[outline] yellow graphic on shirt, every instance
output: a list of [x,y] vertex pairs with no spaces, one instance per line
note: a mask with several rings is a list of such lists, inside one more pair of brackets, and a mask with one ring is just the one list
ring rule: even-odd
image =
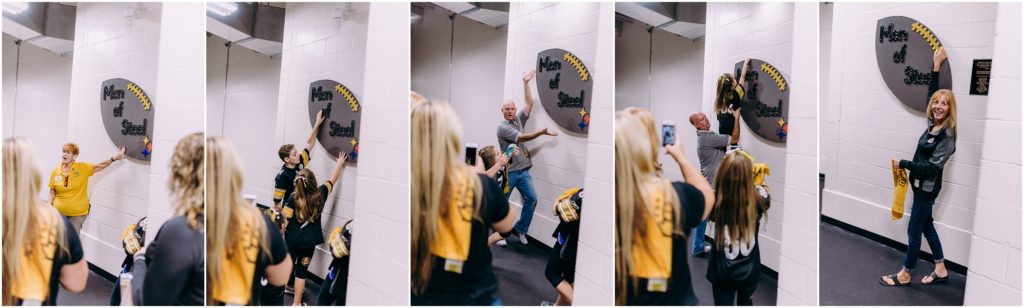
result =
[[89,213],[88,182],[94,171],[94,165],[82,162],[76,162],[71,165],[67,174],[64,174],[62,165],[55,168],[51,173],[50,179],[48,183],[48,187],[55,190],[56,194],[54,199],[53,204],[62,215],[72,217],[85,215]]
[[652,204],[648,212],[642,212],[645,223],[644,232],[636,233],[632,249],[632,257],[633,271],[632,276],[649,279],[670,279],[672,268],[672,232],[674,228],[674,210],[672,204],[668,202],[666,193],[660,189],[652,192]]
[[45,214],[39,216],[34,225],[37,232],[30,232],[31,237],[22,249],[20,273],[13,281],[9,281],[12,296],[23,300],[44,301],[48,298],[49,284],[57,243],[57,221],[50,215]]
[[212,295],[215,301],[230,305],[244,305],[249,304],[252,294],[251,288],[254,281],[256,263],[259,251],[260,239],[260,226],[251,222],[243,223],[237,231],[239,237],[237,242],[227,249],[221,257],[222,271],[220,277],[212,283]]
[[[904,205],[908,187],[908,175],[906,170],[898,167],[893,167],[892,171],[894,183],[894,196],[893,198],[891,214],[894,221],[902,218],[904,214]],[[895,159],[890,160],[895,163]]]
[[469,179],[465,173],[453,173],[452,178],[452,184],[449,188],[450,201],[442,206],[437,216],[438,223],[437,238],[431,245],[431,250],[433,254],[443,259],[447,260],[445,270],[450,272],[461,273],[461,263],[468,259],[471,235],[471,229],[475,197],[474,199],[475,189],[469,186]]

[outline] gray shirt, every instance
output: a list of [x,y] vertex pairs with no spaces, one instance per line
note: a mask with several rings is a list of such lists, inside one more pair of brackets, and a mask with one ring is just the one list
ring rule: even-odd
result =
[[731,138],[729,135],[720,134],[707,130],[697,130],[698,147],[697,151],[702,174],[713,187],[715,175],[720,164],[724,157]]
[[516,144],[519,150],[519,154],[510,158],[510,162],[508,167],[508,171],[516,171],[526,169],[532,166],[529,156],[529,152],[523,143],[517,141],[524,130],[525,122],[529,119],[529,115],[520,110],[513,121],[502,120],[497,127],[497,135],[501,152],[503,153],[509,144]]

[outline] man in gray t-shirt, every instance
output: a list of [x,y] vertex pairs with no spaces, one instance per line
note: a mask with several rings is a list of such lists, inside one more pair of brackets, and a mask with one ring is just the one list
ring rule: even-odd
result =
[[[543,135],[557,136],[558,132],[550,131],[546,128],[530,132],[525,132],[525,123],[529,119],[534,104],[529,84],[535,75],[535,69],[525,73],[523,77],[524,98],[525,106],[522,111],[518,111],[515,102],[510,99],[505,100],[501,106],[503,120],[497,125],[497,135],[501,152],[505,151],[510,144],[514,144],[519,149],[518,154],[511,156],[508,168],[509,191],[505,198],[508,198],[513,189],[518,189],[523,199],[522,210],[519,217],[514,226],[514,230],[522,244],[527,244],[526,234],[531,223],[537,199],[532,183],[532,178],[529,173],[532,163],[530,159],[530,152],[524,143]],[[504,239],[496,243],[502,247],[507,244]]]
[[[689,120],[696,130],[698,143],[698,147],[697,151],[702,173],[709,183],[714,187],[715,183],[714,181],[717,170],[726,153],[726,151],[729,145],[738,143],[740,132],[739,124],[742,120],[740,117],[740,109],[738,108],[732,111],[734,117],[732,135],[719,134],[709,130],[710,128],[710,123],[705,114],[701,112],[695,112],[690,115]],[[696,256],[702,255],[710,250],[710,246],[705,247],[704,240],[704,235],[707,223],[703,221],[695,228],[693,233],[692,254]]]

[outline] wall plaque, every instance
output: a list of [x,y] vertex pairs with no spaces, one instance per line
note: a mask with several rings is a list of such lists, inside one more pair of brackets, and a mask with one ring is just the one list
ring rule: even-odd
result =
[[100,104],[101,118],[106,132],[116,146],[124,146],[128,157],[149,162],[153,151],[152,142],[154,123],[154,107],[151,99],[140,86],[126,79],[116,78],[104,81],[101,85],[101,99]]
[[[923,24],[911,18],[900,16],[891,16],[879,20],[876,26],[875,45],[876,57],[882,77],[891,92],[905,105],[913,109],[924,112],[928,102],[928,86],[932,73],[934,52],[943,46],[934,33]],[[952,83],[949,61],[943,61],[939,78],[940,88],[951,89]]]
[[322,110],[326,118],[322,124],[317,135],[318,141],[335,160],[342,151],[348,153],[348,161],[355,163],[359,155],[359,130],[361,126],[361,106],[355,94],[342,84],[332,80],[321,80],[310,83],[308,106],[310,125],[315,124],[317,112]]
[[[750,59],[746,80],[742,81],[746,94],[741,104],[741,117],[750,130],[760,137],[772,142],[785,143],[788,135],[789,86],[783,74],[770,64],[760,59]],[[742,70],[743,60],[734,65],[735,72],[733,76],[739,77]]]
[[970,89],[970,95],[982,95],[987,96],[989,90],[989,86],[992,64],[992,59],[975,59],[973,62]]
[[548,49],[538,54],[536,82],[540,101],[550,118],[564,130],[584,134],[588,133],[590,121],[590,110],[592,98],[593,76],[581,60],[570,52],[560,49]]

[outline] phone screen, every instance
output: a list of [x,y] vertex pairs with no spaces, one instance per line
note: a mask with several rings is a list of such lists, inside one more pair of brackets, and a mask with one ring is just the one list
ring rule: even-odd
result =
[[667,145],[674,144],[675,140],[675,127],[673,123],[665,122],[662,126],[662,135],[663,141],[662,139],[663,146]]
[[477,144],[473,143],[467,143],[466,146],[466,152],[465,150],[466,155],[465,160],[467,164],[472,166],[476,164],[477,150]]

